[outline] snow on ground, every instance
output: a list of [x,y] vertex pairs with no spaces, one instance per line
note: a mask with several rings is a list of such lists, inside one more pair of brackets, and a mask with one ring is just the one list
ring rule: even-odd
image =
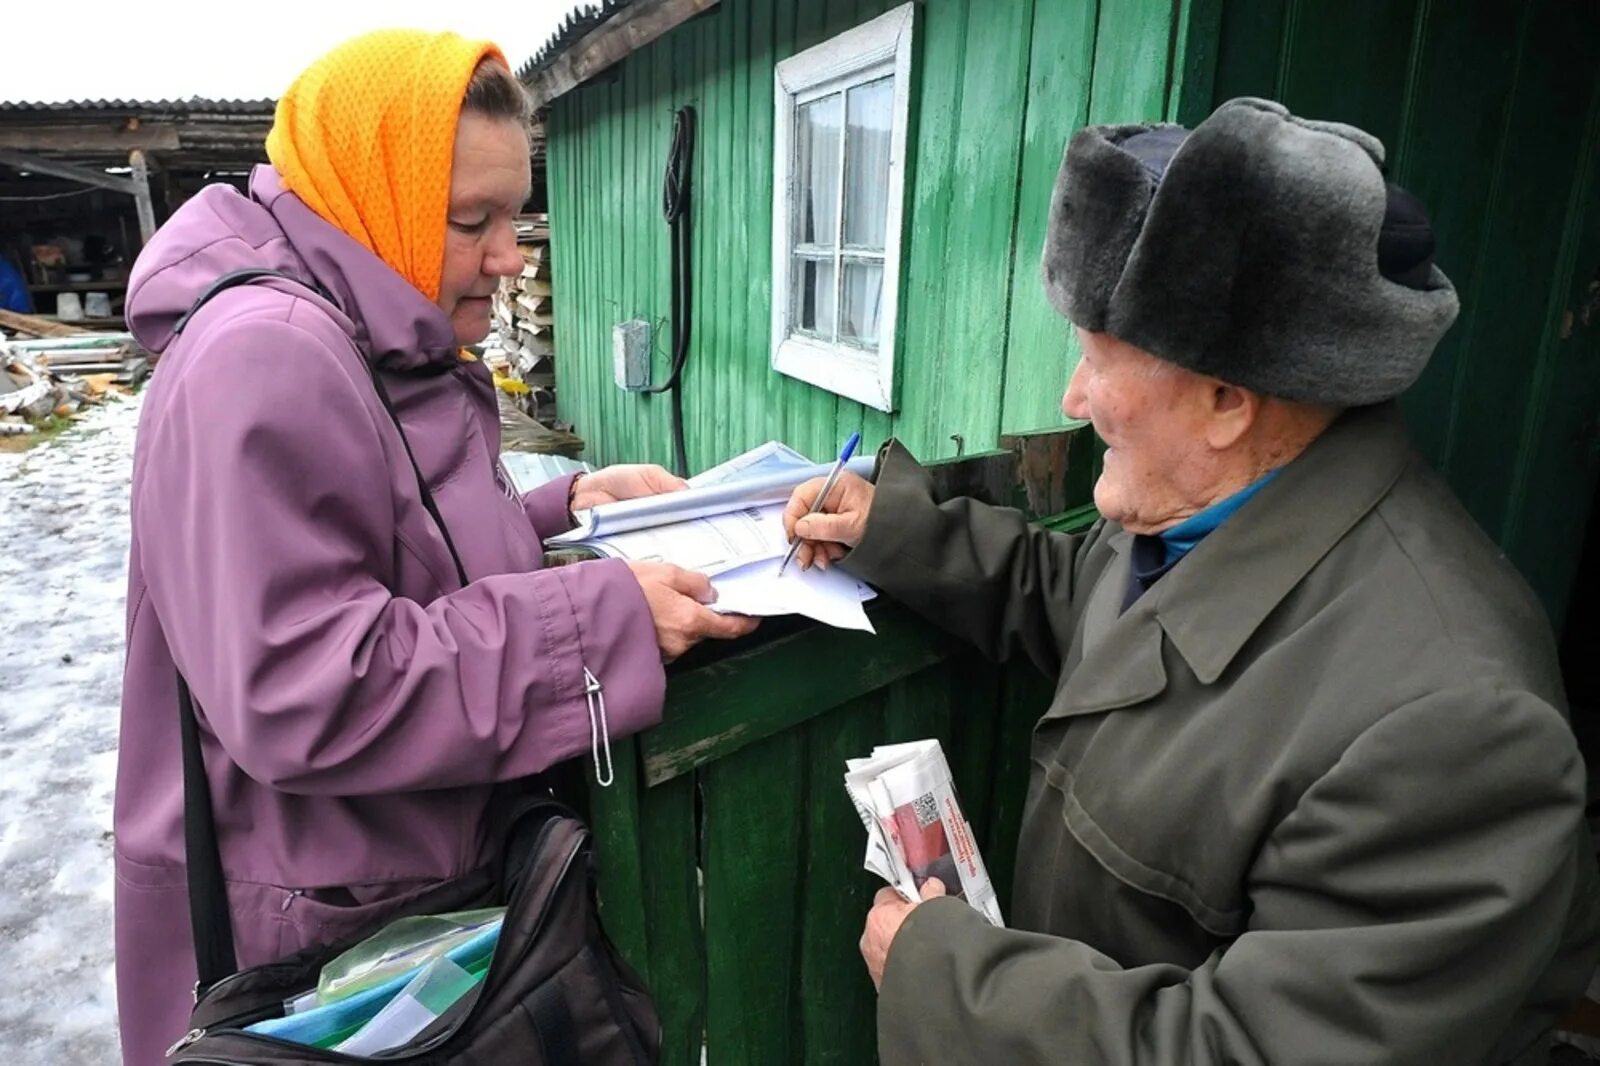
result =
[[8,1066],[117,1062],[113,973],[111,813],[117,742],[129,525],[128,494],[138,403],[111,402],[59,437],[21,453],[0,453],[0,982],[0,1044]]

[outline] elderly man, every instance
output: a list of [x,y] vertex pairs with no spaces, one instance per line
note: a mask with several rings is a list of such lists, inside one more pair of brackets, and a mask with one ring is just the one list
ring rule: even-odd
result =
[[808,519],[816,483],[799,490],[787,515],[807,565],[839,562],[999,659],[1022,653],[1060,681],[1037,729],[1009,929],[994,928],[959,900],[900,901],[885,889],[869,916],[861,948],[879,989],[880,1052],[884,1063],[1375,1063],[1542,1063],[1551,1024],[1586,984],[1597,957],[1593,857],[1584,833],[1584,769],[1569,729],[1550,631],[1531,592],[1407,443],[1393,398],[1415,379],[1458,309],[1419,203],[1382,179],[1382,144],[1354,127],[1299,119],[1270,101],[1236,100],[1197,126],[1092,126],[1072,138],[1057,182],[1043,264],[1048,296],[1076,328],[1084,350],[1061,405],[1109,445],[1093,496],[1104,519],[1081,537],[1031,529],[1019,514],[962,500],[934,503],[929,479],[901,446],[885,446],[874,485],[850,478]]

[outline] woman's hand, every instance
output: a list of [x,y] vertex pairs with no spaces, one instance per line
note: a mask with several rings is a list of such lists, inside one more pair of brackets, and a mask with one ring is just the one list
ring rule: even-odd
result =
[[642,588],[651,613],[663,662],[669,663],[705,638],[731,639],[747,635],[756,629],[759,619],[738,615],[722,615],[710,610],[704,605],[715,601],[716,593],[705,575],[669,564],[653,562],[628,562],[629,567]]
[[624,464],[605,467],[591,473],[581,475],[575,480],[569,509],[575,513],[595,506],[668,492],[680,491],[688,487],[686,482],[656,464]]

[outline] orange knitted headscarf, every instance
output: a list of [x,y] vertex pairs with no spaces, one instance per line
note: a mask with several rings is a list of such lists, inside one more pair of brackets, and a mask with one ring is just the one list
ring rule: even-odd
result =
[[347,41],[320,58],[300,75],[280,99],[266,144],[268,157],[286,185],[322,217],[364,245],[432,300],[438,298],[455,135],[465,90],[478,64],[486,58],[506,62],[497,45],[452,34],[405,30],[381,30]]

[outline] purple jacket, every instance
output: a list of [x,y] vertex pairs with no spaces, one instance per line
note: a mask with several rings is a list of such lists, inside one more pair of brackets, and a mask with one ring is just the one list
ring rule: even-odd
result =
[[[481,364],[459,359],[446,316],[376,257],[312,212],[265,166],[254,173],[248,198],[223,185],[203,190],[158,233],[136,265],[127,307],[134,334],[162,357],[144,404],[134,463],[126,667],[115,813],[118,998],[125,1064],[148,1066],[186,1029],[194,969],[185,885],[176,666],[196,695],[240,965],[251,966],[348,934],[422,889],[478,868],[486,860],[486,812],[493,784],[526,776],[592,747],[585,670],[601,682],[611,735],[634,732],[659,720],[665,684],[649,609],[626,565],[608,560],[542,571],[541,536],[566,529],[566,479],[515,499],[497,477],[499,422],[491,376]],[[364,361],[379,366],[419,462],[472,581],[460,589],[446,545],[422,504],[401,439],[377,398]],[[214,297],[175,339],[174,322],[219,275],[261,265],[322,285],[333,302],[290,282],[258,281]]]

